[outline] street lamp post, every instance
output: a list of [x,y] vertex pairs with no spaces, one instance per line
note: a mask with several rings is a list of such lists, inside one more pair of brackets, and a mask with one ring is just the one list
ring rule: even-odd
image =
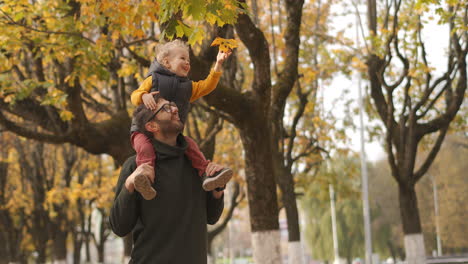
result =
[[[365,152],[364,131],[364,122],[363,118],[364,112],[362,92],[361,83],[361,76],[358,72],[358,101],[359,105],[360,135],[360,143],[361,165],[362,192],[363,206],[364,225],[365,239],[365,264],[372,264],[372,241],[370,221],[370,211],[368,189],[367,157]],[[356,17],[357,21],[356,26],[356,43],[358,50],[360,45],[359,40],[359,32],[358,28],[359,22],[359,14],[357,13]],[[356,6],[356,11],[359,12],[357,5]]]
[[438,197],[437,191],[436,180],[434,176],[432,174],[431,176],[433,184],[433,194],[434,200],[435,220],[436,231],[437,251],[437,256],[442,256],[442,248],[440,236],[439,216]]
[[337,234],[336,217],[335,198],[335,196],[334,189],[332,184],[329,184],[330,201],[331,205],[332,230],[333,240],[334,258],[334,262],[335,264],[339,264],[339,256],[338,239]]

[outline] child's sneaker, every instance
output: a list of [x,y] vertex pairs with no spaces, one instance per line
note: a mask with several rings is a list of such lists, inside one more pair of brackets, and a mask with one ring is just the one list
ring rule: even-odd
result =
[[145,200],[150,200],[154,199],[157,193],[155,189],[151,186],[150,180],[143,174],[139,174],[135,176],[134,183],[135,189],[142,195]]
[[211,191],[216,189],[217,188],[223,188],[227,183],[232,178],[233,172],[232,170],[228,168],[224,168],[210,177],[208,177],[204,174],[202,179],[203,183],[202,185],[204,190],[207,191]]

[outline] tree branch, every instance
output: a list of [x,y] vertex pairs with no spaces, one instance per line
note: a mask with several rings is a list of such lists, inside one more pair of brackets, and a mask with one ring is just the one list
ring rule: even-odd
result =
[[447,132],[449,126],[447,125],[440,130],[439,134],[435,143],[426,159],[419,169],[414,173],[414,183],[417,183],[423,176],[426,173],[430,166],[433,162],[439,151],[444,139]]
[[130,44],[126,43],[124,40],[120,40],[125,44],[121,46],[125,48],[130,54],[138,63],[144,67],[150,67],[151,63],[151,61],[139,55],[131,49],[129,48]]
[[0,111],[5,111],[11,113],[24,119],[32,122],[46,130],[52,131],[56,133],[63,133],[67,130],[68,124],[61,119],[58,111],[51,106],[41,106],[40,103],[30,98],[26,98],[15,102],[15,107],[10,107],[10,105],[2,100],[0,100]]
[[[392,94],[389,94],[388,101],[389,102],[388,107],[388,111],[387,118],[381,120],[385,120],[385,125],[387,129],[386,142],[386,146],[388,158],[392,173],[397,182],[401,182],[402,181],[400,172],[399,172],[395,157],[393,151],[393,143],[397,146],[400,144],[401,139],[397,141],[393,140],[397,137],[394,135],[397,131],[397,127],[396,123],[393,118],[393,110],[394,112],[393,103],[393,98]],[[401,148],[397,148],[397,152],[402,150]]]
[[199,145],[200,147],[200,149],[204,149],[208,142],[212,141],[217,134],[222,130],[223,126],[223,119],[219,119],[218,117],[218,122],[216,122],[215,126],[210,128],[208,134],[205,134],[205,136]]
[[[273,55],[273,63],[275,75],[278,76],[278,71],[276,53],[276,49],[275,36],[273,19],[273,15],[272,0],[269,0],[270,21],[270,30],[272,47]],[[258,18],[255,22],[256,25],[258,25]]]
[[291,164],[297,161],[301,158],[311,155],[313,153],[318,153],[319,151],[328,154],[328,151],[323,148],[319,146],[314,146],[314,145],[317,141],[312,139],[306,147],[305,151],[304,151],[301,153],[300,153],[292,159],[292,163]]
[[273,88],[273,97],[272,108],[273,110],[271,118],[274,119],[281,118],[286,100],[294,86],[294,84],[298,77],[298,58],[300,42],[300,29],[303,5],[304,1],[302,0],[285,0],[286,4],[286,11],[288,19],[287,22],[284,35],[285,45],[285,51],[284,66],[279,75],[278,82]]
[[41,33],[50,34],[66,35],[79,37],[84,39],[91,43],[95,44],[95,42],[91,39],[82,35],[80,32],[72,32],[58,31],[54,31],[38,29],[28,25],[17,22],[3,10],[0,10],[9,22],[10,23],[1,22],[0,20],[0,23],[3,23],[9,25],[15,25],[23,27],[29,30]]
[[299,99],[299,107],[295,114],[293,118],[293,120],[289,134],[290,134],[288,145],[286,151],[286,165],[287,167],[291,167],[293,163],[296,159],[292,158],[292,152],[294,148],[294,141],[296,137],[297,133],[297,127],[299,123],[299,121],[303,115],[305,111],[305,109],[308,103],[308,99],[307,99],[311,92],[310,90],[305,93],[302,93],[300,84],[300,80],[298,80],[298,84],[297,91],[296,93]]
[[[365,47],[367,53],[370,53],[370,50],[367,43],[366,38],[364,31],[364,28],[359,10],[358,5],[355,0],[352,0],[352,3],[355,9],[355,11],[357,15],[358,23],[361,35],[362,35],[362,39],[364,39],[364,43]],[[371,15],[368,11],[368,16],[371,16],[372,14]],[[368,7],[369,9],[370,5],[368,2]],[[376,31],[372,31],[375,33],[376,33]],[[370,0],[373,1],[375,0]]]
[[235,26],[237,34],[248,50],[254,66],[254,78],[252,86],[253,91],[258,104],[263,105],[262,109],[266,109],[270,105],[271,81],[270,64],[271,64],[268,44],[263,32],[258,28],[257,28],[248,15],[243,13],[238,16],[238,20]]
[[226,214],[221,223],[215,226],[214,229],[208,232],[208,241],[213,241],[211,240],[215,237],[224,230],[228,223],[231,219],[233,215],[234,210],[243,199],[245,195],[241,195],[239,183],[235,182],[234,181],[233,189],[234,189],[232,194],[230,197],[230,206]]
[[[415,113],[416,112],[425,104],[426,104],[430,96],[437,86],[444,81],[448,81],[449,77],[446,73],[435,81],[431,86],[426,88],[423,97],[417,103],[414,108]],[[418,115],[418,119],[426,115],[426,114],[430,109],[435,101],[437,100],[432,100],[432,102],[426,109],[422,114]],[[442,89],[443,92],[446,89]]]
[[100,103],[84,90],[82,90],[83,98],[83,102],[89,107],[93,109],[98,112],[105,113],[112,115],[112,111],[105,105]]
[[16,123],[9,120],[5,117],[1,111],[0,112],[0,123],[3,127],[12,132],[19,135],[24,137],[33,139],[35,140],[48,142],[57,144],[62,143],[64,143],[70,140],[70,135],[65,134],[58,136],[59,135],[46,134],[34,131],[31,130],[24,127],[18,126]]
[[370,32],[371,35],[376,35],[377,33],[377,15],[376,0],[369,0],[367,1],[368,5],[368,25]]

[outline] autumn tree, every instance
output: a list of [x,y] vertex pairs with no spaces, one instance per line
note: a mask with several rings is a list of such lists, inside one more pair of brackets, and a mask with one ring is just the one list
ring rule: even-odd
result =
[[[406,259],[408,263],[424,263],[426,254],[422,234],[420,217],[415,189],[416,183],[425,175],[438,153],[445,136],[463,101],[467,85],[466,55],[468,50],[467,15],[468,6],[466,1],[407,1],[395,0],[378,3],[374,0],[367,0],[367,24],[369,35],[365,57],[372,101],[378,116],[385,128],[386,150],[393,177],[398,182],[400,211],[405,241]],[[444,69],[441,65],[431,65],[423,36],[429,10],[435,10],[435,16],[439,23],[447,26],[446,41],[448,45]],[[430,134],[438,133],[422,163],[416,164],[418,156],[418,148]],[[434,66],[439,67],[443,74],[436,73]]]
[[[186,35],[191,45],[204,37],[203,24],[188,26],[179,19],[188,19],[195,22],[205,20],[212,24],[222,25],[227,22],[234,22],[238,11],[236,1],[227,0],[211,1],[207,6],[201,1],[182,2],[166,1],[137,1],[133,3],[126,1],[55,1],[3,1],[0,5],[0,23],[7,29],[2,31],[0,57],[2,64],[0,68],[0,122],[2,127],[22,136],[41,141],[58,144],[69,143],[79,146],[91,153],[109,153],[119,165],[133,153],[128,140],[130,120],[127,105],[130,91],[138,87],[138,83],[144,76],[154,54],[154,45],[162,38]],[[80,247],[82,239],[77,239],[75,244]],[[157,23],[163,25],[160,31]]]
[[[71,143],[81,147],[94,154],[109,153],[120,165],[132,152],[128,139],[130,119],[127,110],[128,92],[136,88],[146,73],[143,67],[148,67],[154,54],[153,48],[159,39],[155,34],[171,37],[186,33],[191,44],[203,38],[202,25],[189,27],[182,23],[178,23],[176,19],[190,18],[196,21],[204,20],[220,24],[235,21],[236,12],[235,1],[225,0],[212,2],[207,6],[195,1],[185,3],[170,1],[137,1],[133,3],[126,1],[55,1],[3,1],[0,6],[1,10],[0,22],[3,26],[0,55],[2,76],[0,86],[0,121],[3,127],[25,137],[52,143]],[[163,35],[155,23],[164,24]],[[30,124],[41,129],[32,130]],[[229,4],[234,8],[223,8]]]
[[[2,133],[2,170],[2,177],[0,183],[1,190],[0,195],[1,235],[5,244],[5,255],[10,262],[25,262],[37,251],[36,262],[43,263],[47,260],[52,260],[56,263],[65,263],[67,255],[70,251],[67,241],[72,241],[72,247],[73,263],[81,263],[81,251],[82,245],[86,245],[87,261],[90,262],[89,247],[95,245],[101,262],[103,262],[104,250],[103,246],[111,230],[105,225],[107,221],[102,221],[99,232],[99,239],[95,239],[95,233],[90,230],[91,226],[100,224],[91,222],[91,213],[101,213],[103,219],[106,219],[113,197],[112,188],[117,175],[113,168],[113,162],[109,157],[105,163],[102,158],[91,155],[71,145],[57,146],[18,138],[10,133]],[[9,175],[16,175],[16,177],[5,177]]]
[[[239,62],[237,68],[229,67],[226,77],[222,79],[222,84],[213,95],[207,96],[207,102],[228,115],[226,119],[238,128],[245,151],[246,167],[250,211],[251,217],[257,210],[265,215],[266,207],[262,210],[253,206],[256,200],[263,200],[271,194],[260,194],[259,185],[265,186],[267,181],[275,180],[280,190],[280,202],[286,211],[288,226],[288,239],[289,245],[288,258],[291,263],[302,263],[300,239],[299,218],[296,200],[296,176],[314,172],[324,159],[333,136],[343,137],[343,134],[331,132],[333,126],[324,121],[325,114],[319,112],[318,89],[324,89],[325,83],[346,66],[347,53],[339,48],[335,54],[327,53],[327,47],[338,43],[341,48],[351,43],[342,37],[333,37],[328,34],[328,23],[331,18],[331,2],[323,3],[319,1],[302,6],[302,1],[251,1],[252,18],[242,13],[234,27],[235,32],[247,49],[239,49],[236,58]],[[277,237],[277,231],[259,229],[252,217],[253,246],[256,253],[256,237],[267,236]],[[219,100],[221,92],[233,100],[233,104],[228,105]],[[270,254],[267,259],[256,259],[258,263],[278,261]],[[255,10],[255,3],[269,7],[263,10]],[[273,170],[267,167],[267,162],[272,162]],[[273,173],[274,178],[267,178],[269,173]],[[268,23],[255,23],[256,19]],[[268,184],[268,191],[272,192],[272,187]],[[260,252],[264,245],[259,242]],[[263,170],[257,167],[263,164]],[[302,17],[303,11],[308,16]],[[260,173],[268,175],[259,177]],[[265,141],[268,136],[271,141]],[[277,217],[272,214],[267,217]]]
[[[17,206],[9,201],[15,194],[15,190],[11,187],[13,182],[19,182],[18,178],[14,179],[10,178],[9,170],[11,169],[8,154],[5,150],[1,153],[0,170],[0,229],[2,230],[0,233],[0,253],[3,257],[1,261],[4,263],[26,262],[28,253],[20,247],[27,239],[23,231],[26,219],[25,210],[21,206]],[[6,142],[12,138],[7,136],[2,132],[0,135],[1,141],[0,145],[3,151],[4,150],[8,149],[10,144]]]

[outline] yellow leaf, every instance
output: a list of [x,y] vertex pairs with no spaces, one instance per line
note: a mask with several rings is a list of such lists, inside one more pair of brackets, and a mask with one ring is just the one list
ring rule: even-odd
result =
[[219,50],[225,52],[226,52],[233,49],[238,47],[237,42],[235,39],[226,39],[218,37],[212,42],[211,46],[218,46],[219,44]]
[[60,112],[60,116],[62,120],[67,121],[71,120],[73,117],[74,116],[73,113],[67,110],[64,110]]
[[14,100],[15,96],[12,94],[8,95],[4,98],[4,100],[7,104],[8,103],[12,102]]
[[209,24],[214,25],[212,24],[216,23],[216,16],[210,13],[208,13],[207,15],[206,13],[206,18],[205,18]]

